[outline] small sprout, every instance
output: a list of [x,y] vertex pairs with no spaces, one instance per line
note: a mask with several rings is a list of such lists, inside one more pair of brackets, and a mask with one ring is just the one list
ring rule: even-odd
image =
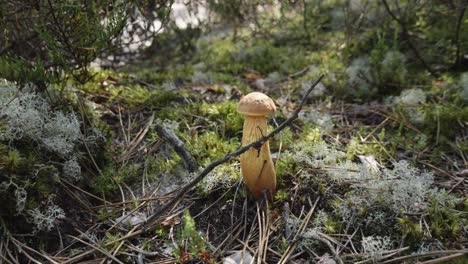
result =
[[14,149],[15,150],[9,150],[8,153],[7,163],[7,167],[13,170],[18,168],[22,160],[22,158],[20,153],[18,150]]

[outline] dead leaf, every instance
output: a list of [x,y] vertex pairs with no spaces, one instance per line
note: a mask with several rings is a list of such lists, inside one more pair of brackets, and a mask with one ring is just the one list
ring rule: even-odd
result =
[[254,81],[255,80],[262,78],[262,76],[258,74],[254,73],[245,73],[241,75],[243,78]]

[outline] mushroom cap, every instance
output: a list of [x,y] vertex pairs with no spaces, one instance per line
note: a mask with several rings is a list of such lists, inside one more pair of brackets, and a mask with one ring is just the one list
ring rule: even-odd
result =
[[242,114],[248,116],[266,116],[276,111],[276,107],[272,99],[266,95],[262,93],[258,92],[252,92],[241,98],[238,105],[237,111]]

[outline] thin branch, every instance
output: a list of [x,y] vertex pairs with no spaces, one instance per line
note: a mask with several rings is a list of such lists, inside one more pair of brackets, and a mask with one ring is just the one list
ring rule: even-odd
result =
[[455,67],[458,68],[461,66],[461,57],[460,55],[461,49],[460,34],[463,22],[463,18],[465,14],[468,4],[468,3],[465,2],[461,8],[458,18],[456,27],[455,38],[454,43],[455,41],[456,47],[456,56]]
[[396,263],[402,263],[402,260],[405,260],[415,258],[419,258],[435,256],[441,255],[458,254],[458,253],[463,254],[468,254],[468,250],[444,250],[442,251],[435,251],[420,253],[402,256],[389,260],[380,263],[383,263],[381,264]]
[[154,221],[160,217],[163,213],[173,206],[194,187],[203,180],[205,176],[215,168],[220,165],[233,159],[252,148],[260,149],[262,145],[275,136],[285,128],[292,124],[293,120],[297,118],[304,105],[305,105],[310,94],[317,84],[319,84],[324,76],[322,73],[315,82],[311,86],[307,92],[302,99],[299,105],[293,112],[290,117],[269,134],[262,138],[235,151],[230,153],[219,159],[215,161],[210,164],[204,169],[189,183],[184,186],[174,198],[165,204],[158,210],[149,217],[143,224],[138,227],[138,230],[145,230],[152,226]]
[[117,263],[121,264],[125,264],[122,262],[114,256],[98,245],[93,243],[89,243],[77,237],[69,235],[69,237],[78,241],[100,252],[109,258]]
[[169,142],[177,154],[181,157],[188,172],[191,173],[198,171],[199,166],[194,158],[187,149],[184,144],[171,130],[166,128],[159,124],[155,124],[155,129],[159,136]]

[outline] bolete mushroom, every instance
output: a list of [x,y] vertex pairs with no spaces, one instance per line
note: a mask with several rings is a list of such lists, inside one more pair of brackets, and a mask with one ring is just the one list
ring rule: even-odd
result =
[[[252,148],[240,156],[241,168],[241,172],[245,183],[252,194],[257,198],[263,197],[265,191],[268,191],[270,196],[274,193],[276,188],[276,174],[268,142],[266,142],[258,149]],[[277,110],[272,99],[260,92],[253,92],[241,98],[237,109],[238,112],[245,116],[243,130],[242,145],[244,146],[254,142],[267,135],[267,116]]]

